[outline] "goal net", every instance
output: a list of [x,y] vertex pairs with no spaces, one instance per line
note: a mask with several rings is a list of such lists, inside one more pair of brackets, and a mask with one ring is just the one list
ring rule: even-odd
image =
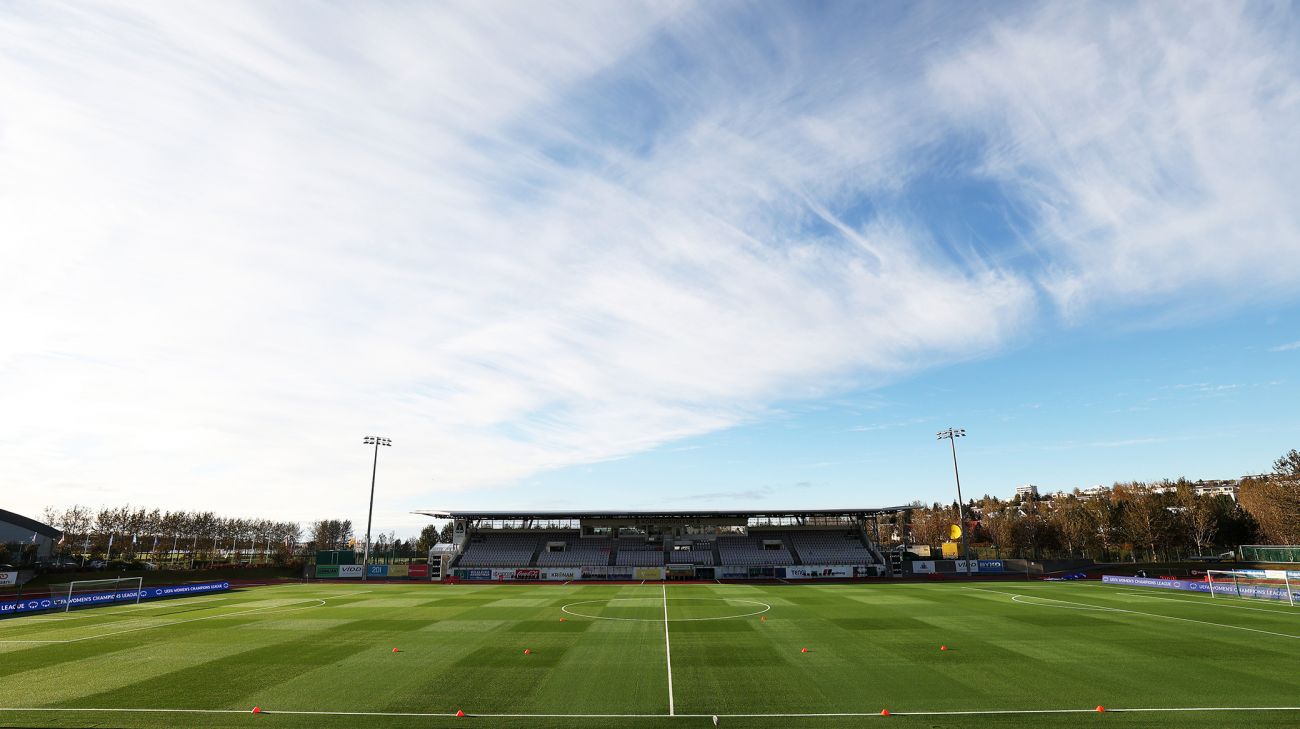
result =
[[1282,601],[1294,606],[1300,597],[1300,574],[1290,573],[1285,570],[1207,570],[1207,577],[1211,597],[1232,596],[1243,598]]
[[107,579],[68,582],[65,589],[51,595],[60,599],[62,604],[58,607],[63,611],[122,604],[137,604],[142,596],[142,577],[127,577]]

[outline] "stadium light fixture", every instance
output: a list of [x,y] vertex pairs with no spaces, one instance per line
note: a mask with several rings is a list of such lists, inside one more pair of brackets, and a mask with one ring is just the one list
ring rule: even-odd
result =
[[952,448],[952,453],[958,500],[958,520],[961,531],[963,557],[966,564],[966,572],[968,576],[972,575],[971,563],[968,544],[967,526],[963,517],[964,509],[964,503],[962,498],[955,446],[955,439],[966,436],[966,431],[962,428],[949,428],[936,434],[938,440],[948,439]]
[[363,444],[374,446],[374,459],[372,465],[372,476],[365,543],[363,555],[363,562],[362,581],[368,581],[368,561],[371,539],[371,528],[373,513],[373,506],[374,492],[377,469],[377,455],[379,446],[392,446],[391,439],[382,437],[366,436],[363,440]]

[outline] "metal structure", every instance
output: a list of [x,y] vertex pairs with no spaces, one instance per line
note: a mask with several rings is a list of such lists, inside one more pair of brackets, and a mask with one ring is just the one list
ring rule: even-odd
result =
[[371,539],[371,528],[373,512],[374,491],[376,479],[378,447],[383,446],[392,446],[391,439],[382,437],[368,436],[363,439],[363,444],[374,446],[374,460],[372,466],[372,475],[366,533],[362,567],[362,580],[368,580],[368,561]]
[[952,453],[957,492],[958,521],[961,531],[963,559],[966,565],[966,572],[968,576],[973,574],[968,544],[967,524],[964,515],[964,501],[962,497],[955,445],[956,438],[967,436],[965,430],[961,428],[949,428],[936,434],[938,440],[948,439],[952,448]]

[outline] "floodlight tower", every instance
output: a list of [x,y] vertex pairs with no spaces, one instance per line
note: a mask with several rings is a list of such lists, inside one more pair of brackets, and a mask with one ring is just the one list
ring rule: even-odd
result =
[[374,446],[374,460],[372,466],[372,476],[366,534],[363,556],[363,565],[362,580],[368,580],[368,560],[370,545],[371,525],[373,513],[373,503],[375,483],[377,468],[377,457],[378,449],[381,445],[391,447],[391,439],[373,436],[368,436],[363,439],[363,444]]
[[964,503],[962,498],[955,446],[956,438],[967,436],[965,430],[960,428],[949,428],[936,434],[938,440],[948,439],[952,448],[952,452],[958,500],[958,518],[962,541],[963,557],[966,563],[966,572],[969,577],[972,573],[968,542],[967,528],[964,517]]

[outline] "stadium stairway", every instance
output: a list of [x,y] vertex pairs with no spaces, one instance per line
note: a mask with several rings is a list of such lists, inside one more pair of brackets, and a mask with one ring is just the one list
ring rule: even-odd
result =
[[533,567],[537,567],[540,554],[546,547],[546,543],[545,539],[539,539],[537,546],[531,556],[528,566]]
[[617,539],[612,539],[611,543],[607,565],[610,566],[617,566]]
[[718,548],[716,540],[714,540],[712,549],[714,562],[714,565],[721,567],[723,564],[721,554]]
[[800,565],[804,564],[801,557],[795,547],[792,540],[787,535],[782,535],[782,541],[791,556],[794,565]]

